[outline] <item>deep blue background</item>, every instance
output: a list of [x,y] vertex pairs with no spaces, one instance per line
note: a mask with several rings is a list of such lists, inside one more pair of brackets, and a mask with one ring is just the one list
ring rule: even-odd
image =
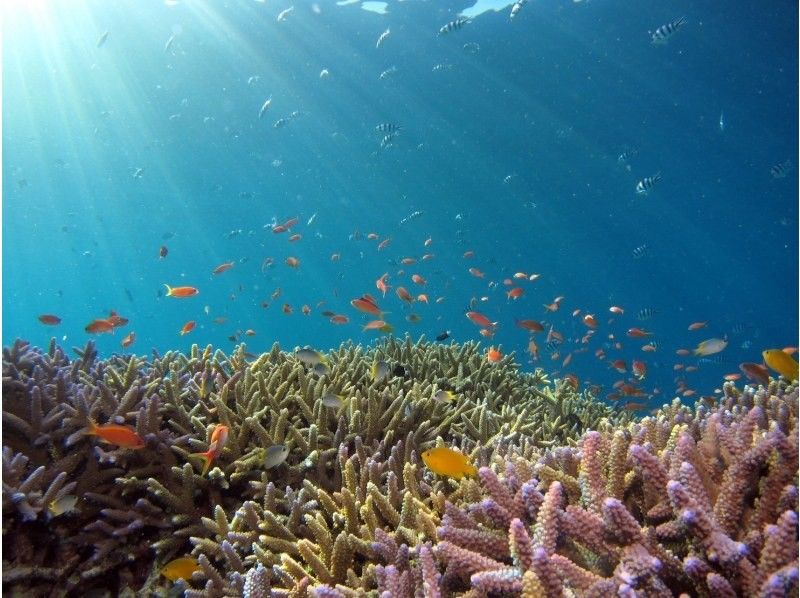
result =
[[[675,392],[674,363],[697,364],[674,353],[713,336],[729,335],[729,348],[686,378],[687,385],[706,395],[742,361],[759,361],[761,349],[798,344],[797,154],[797,3],[529,2],[511,23],[508,9],[483,14],[459,31],[439,37],[436,31],[469,4],[422,2],[390,3],[386,16],[329,2],[297,5],[284,23],[275,16],[290,3],[186,2],[172,6],[134,2],[4,2],[3,67],[3,344],[21,337],[43,346],[53,334],[69,347],[86,343],[85,325],[113,309],[131,320],[127,327],[97,339],[102,355],[118,351],[124,334],[136,330],[135,352],[187,350],[192,342],[230,349],[229,335],[252,328],[248,351],[307,344],[325,350],[347,339],[366,344],[377,337],[348,302],[366,291],[377,295],[374,280],[389,271],[391,285],[421,292],[408,278],[415,271],[426,278],[431,304],[414,307],[423,321],[411,325],[393,289],[380,303],[397,332],[432,337],[448,328],[457,341],[481,337],[463,313],[471,298],[490,297],[477,308],[501,325],[494,340],[505,352],[525,350],[528,335],[514,326],[514,318],[544,319],[570,339],[552,362],[538,334],[543,367],[554,371],[587,330],[572,310],[594,313],[601,323],[586,352],[576,354],[568,372],[608,387],[621,377],[593,355],[602,346],[611,358],[644,359],[650,368],[644,389]],[[502,281],[517,271],[542,273],[517,302],[507,302]],[[648,31],[684,15],[688,22],[664,47],[652,46]],[[298,215],[303,239],[293,244],[263,226]],[[659,351],[647,354],[623,333],[633,325],[654,331]],[[394,147],[381,151],[375,126],[385,121],[403,125]],[[163,284],[199,286],[200,296],[180,301],[162,297]],[[635,195],[636,181],[660,171],[664,179],[648,197]],[[333,327],[318,313],[326,308],[347,315],[351,324]],[[769,168],[788,159],[794,164],[786,179],[774,179]],[[629,173],[616,159],[627,148],[639,149]],[[397,261],[431,251],[435,259],[404,268]],[[40,313],[58,314],[63,324],[51,329],[36,321]],[[238,262],[231,271],[213,278],[210,270],[228,259]],[[561,311],[548,317],[541,306],[565,295]],[[644,307],[658,310],[654,318],[640,323],[633,314]],[[367,232],[393,239],[380,253]],[[197,320],[198,327],[185,338],[177,333],[186,320]],[[282,129],[271,125],[294,111],[302,113]],[[608,307],[616,303],[627,310],[611,324]],[[257,111],[270,94],[274,103],[261,121]],[[631,251],[646,243],[649,256],[635,260]],[[296,271],[282,263],[291,254],[302,260]],[[379,50],[374,43],[388,26],[392,34]],[[400,220],[417,209],[425,215],[402,226]],[[688,332],[688,324],[708,320],[705,330]],[[611,349],[608,333],[623,341],[623,350]],[[377,76],[393,65],[398,72],[383,82]],[[483,281],[468,274],[470,265],[487,273]],[[274,268],[261,272],[265,257],[275,258]],[[462,48],[471,41],[481,46],[475,55]],[[166,260],[157,259],[160,245],[170,248]],[[274,302],[267,297],[279,286],[284,294]],[[109,39],[98,49],[95,42],[105,30]],[[292,316],[281,313],[285,301],[295,308]],[[299,313],[303,303],[314,309],[308,317]],[[170,52],[164,44],[177,31]]]

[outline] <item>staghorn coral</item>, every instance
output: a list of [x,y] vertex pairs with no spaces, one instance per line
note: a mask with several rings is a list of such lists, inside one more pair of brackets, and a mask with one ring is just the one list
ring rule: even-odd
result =
[[[427,577],[402,576],[417,549],[433,541],[449,500],[472,500],[481,491],[474,479],[455,483],[424,472],[419,453],[446,440],[485,466],[510,450],[528,458],[550,444],[574,443],[586,427],[608,428],[629,418],[560,382],[552,386],[543,373],[521,374],[510,356],[498,364],[487,364],[475,343],[443,345],[392,339],[369,349],[348,344],[329,354],[330,371],[319,376],[276,345],[261,356],[249,356],[241,345],[230,355],[194,346],[189,355],[173,352],[151,357],[116,356],[100,361],[91,342],[71,361],[53,341],[46,352],[20,341],[3,351],[4,590],[31,595],[83,595],[92,588],[105,588],[116,594],[153,592],[168,586],[157,570],[172,558],[193,552],[202,569],[186,582],[186,596],[260,595],[300,595],[325,588],[348,595],[373,589],[383,580],[401,587],[426,582],[431,589],[438,583],[431,551],[426,551]],[[89,419],[133,425],[146,446],[137,452],[104,445],[84,434]],[[189,454],[207,449],[210,433],[218,423],[230,427],[228,441],[206,477]],[[77,511],[54,517],[46,510],[50,501],[68,494],[79,496]],[[263,464],[266,448],[283,443],[290,453],[285,463],[269,471]],[[378,358],[394,365],[396,374],[383,382],[372,382],[368,368]],[[329,391],[347,397],[340,409],[326,408],[321,399]],[[432,398],[443,387],[459,396],[455,404],[441,405]]]

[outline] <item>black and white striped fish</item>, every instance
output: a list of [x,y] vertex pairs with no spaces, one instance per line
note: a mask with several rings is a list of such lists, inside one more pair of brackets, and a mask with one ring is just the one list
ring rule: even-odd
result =
[[650,191],[661,181],[662,177],[660,173],[658,173],[655,175],[650,177],[646,177],[639,181],[636,186],[636,193],[642,195],[646,195]]
[[679,31],[681,27],[687,23],[685,17],[682,17],[659,27],[653,32],[651,32],[651,43],[655,45],[665,45],[673,35]]
[[387,69],[380,73],[379,78],[381,80],[386,80],[397,72],[397,68],[395,66],[391,66],[391,67]]
[[393,142],[395,138],[399,136],[399,132],[395,131],[387,134],[382,139],[379,146],[383,149],[393,146]]
[[440,28],[438,35],[443,35],[462,28],[465,24],[469,24],[470,20],[466,18],[458,18],[453,21],[449,22]]
[[379,37],[377,40],[376,45],[376,49],[380,47],[386,40],[389,36],[390,34],[390,30],[388,27]]
[[792,167],[791,160],[787,160],[781,163],[773,165],[770,169],[770,173],[774,179],[785,178],[790,171]]
[[649,257],[651,255],[651,251],[647,243],[637,247],[633,249],[632,254],[634,259],[640,259],[645,257]]
[[381,123],[376,126],[375,130],[379,132],[394,134],[398,133],[402,127],[399,125],[392,123]]
[[629,172],[631,168],[630,163],[631,159],[632,159],[638,155],[638,149],[634,148],[630,148],[632,149],[627,149],[620,154],[617,159],[618,164],[623,165]]
[[644,321],[648,320],[657,315],[658,311],[653,308],[643,308],[637,312],[636,317],[639,321]]

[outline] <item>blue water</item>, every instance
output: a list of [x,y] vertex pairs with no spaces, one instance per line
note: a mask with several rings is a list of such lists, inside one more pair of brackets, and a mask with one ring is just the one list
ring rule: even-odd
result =
[[[685,386],[707,395],[743,361],[760,361],[761,349],[798,344],[797,3],[529,2],[511,23],[508,8],[481,14],[457,32],[436,36],[469,3],[390,2],[385,16],[351,5],[297,3],[282,23],[275,19],[289,2],[16,2],[3,3],[3,345],[20,337],[42,346],[53,336],[70,348],[95,338],[102,355],[118,352],[124,335],[135,330],[137,354],[187,349],[194,343],[232,349],[231,335],[256,353],[273,345],[331,348],[348,339],[366,345],[381,335],[360,328],[370,319],[349,306],[362,293],[374,294],[397,334],[433,337],[446,329],[457,342],[478,339],[516,354],[522,368],[567,372],[608,389],[623,376],[609,369],[611,359],[645,360],[649,373],[641,384],[655,406]],[[530,363],[527,333],[513,325],[515,317],[544,320],[567,339],[553,361],[539,332],[540,362]],[[673,365],[698,365],[697,359],[676,357],[675,351],[724,334],[730,343],[714,360],[685,375]],[[476,309],[500,325],[494,339],[484,339],[463,313],[474,297]],[[112,334],[88,335],[84,326],[114,310],[130,322]],[[683,15],[689,22],[662,47],[652,46],[648,32]],[[518,281],[526,294],[509,302],[503,280],[518,271],[542,274],[538,281]],[[649,354],[624,333],[634,325],[653,332],[658,349]],[[429,294],[429,303],[406,307],[394,294],[397,286]],[[392,147],[382,149],[376,125],[387,122],[403,126]],[[200,295],[186,300],[163,297],[164,284],[199,287]],[[634,192],[637,181],[660,172],[664,180],[644,198]],[[297,216],[301,221],[290,233],[274,234],[269,225]],[[596,315],[596,335],[583,345],[585,312]],[[350,324],[335,326],[319,314],[324,309],[349,316]],[[393,289],[382,299],[374,283],[385,271]],[[785,178],[773,178],[769,169],[789,159],[793,165]],[[403,267],[398,260],[431,252],[434,259]],[[51,328],[36,320],[40,314],[56,314],[63,322]],[[547,315],[542,305],[564,295],[560,311]],[[626,169],[616,158],[627,149],[639,150]],[[234,260],[233,269],[212,277],[214,266]],[[634,316],[643,307],[658,311],[646,322]],[[185,337],[177,333],[189,319],[198,326]],[[428,280],[424,290],[410,281],[412,272]],[[287,255],[300,258],[299,269],[284,265]],[[694,321],[708,321],[707,329],[686,331]],[[260,120],[258,110],[270,95],[273,103]],[[387,27],[392,33],[379,49],[375,42]],[[644,244],[649,254],[637,260],[631,252]],[[484,280],[468,274],[469,266],[484,271]],[[393,65],[398,70],[384,81],[378,76]],[[608,312],[611,304],[626,309],[621,317]],[[416,324],[404,320],[412,311],[423,318]],[[417,210],[424,214],[404,224],[399,222]],[[564,371],[561,362],[571,352],[574,360]]]

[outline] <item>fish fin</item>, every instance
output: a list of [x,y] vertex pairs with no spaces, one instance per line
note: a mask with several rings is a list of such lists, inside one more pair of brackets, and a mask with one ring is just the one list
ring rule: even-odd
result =
[[203,461],[203,467],[201,475],[205,476],[210,468],[212,461],[213,463],[214,454],[210,448],[208,451],[199,453],[192,453],[188,455],[189,457],[198,458]]
[[172,288],[169,285],[165,284],[163,285],[166,287],[167,293],[166,291],[166,296],[171,296],[172,292]]
[[95,420],[91,416],[88,419],[88,428],[84,432],[85,435],[93,436],[97,436],[98,426]]

